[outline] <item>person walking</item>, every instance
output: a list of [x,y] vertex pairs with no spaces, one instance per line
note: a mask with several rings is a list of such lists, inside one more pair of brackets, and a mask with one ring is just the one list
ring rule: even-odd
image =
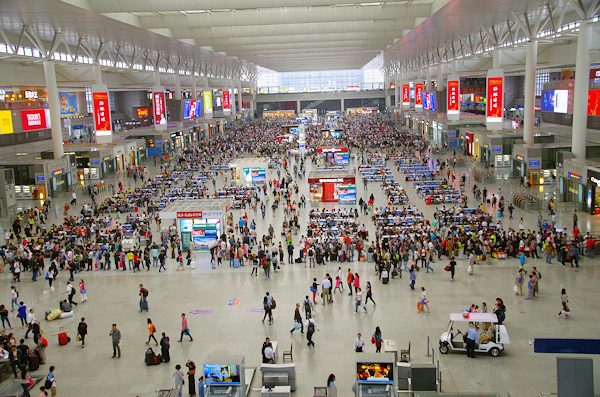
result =
[[182,339],[184,335],[190,336],[189,337],[191,343],[193,340],[188,325],[187,318],[184,312],[181,315],[181,331],[180,338],[178,342],[182,342]]
[[73,298],[76,293],[75,289],[71,283],[70,280],[67,284],[66,292],[68,299],[69,303],[70,303],[73,305],[77,306],[77,303],[73,301]]
[[13,328],[10,322],[9,318],[9,314],[8,309],[4,306],[6,305],[0,305],[0,316],[2,323],[3,330],[6,330],[5,322],[6,323],[8,324],[8,328],[11,329]]
[[474,322],[469,322],[469,326],[465,334],[465,338],[467,354],[469,358],[475,358],[475,348],[478,343],[479,345],[479,335],[477,331],[474,326]]
[[175,389],[177,393],[177,397],[183,397],[183,393],[182,391],[185,383],[183,370],[182,372],[181,367],[178,363],[175,367],[175,371],[172,376],[174,383]]
[[121,356],[121,350],[120,346],[121,338],[121,333],[116,324],[114,322],[111,327],[111,331],[109,333],[109,337],[110,335],[112,341],[113,353],[112,358],[118,357],[119,359]]
[[312,300],[313,304],[317,304],[316,299],[316,294],[318,290],[318,286],[317,279],[313,277],[313,281],[310,287],[310,290],[312,294]]
[[454,281],[456,265],[457,265],[456,260],[455,262],[454,257],[451,257],[451,259],[448,265],[451,276],[451,282],[453,282]]
[[368,281],[366,284],[366,294],[365,305],[364,303],[365,309],[369,299],[373,302],[374,306],[376,306],[376,302],[373,299],[372,294],[372,290],[371,283]]
[[362,302],[363,295],[361,290],[359,287],[357,291],[356,290],[354,301],[355,299],[355,313],[359,312],[358,311],[358,309],[361,305],[364,309],[366,313],[367,310],[366,305],[363,305]]
[[357,337],[354,343],[354,348],[355,352],[363,352],[364,346],[364,341],[362,338],[361,333],[359,333],[358,332]]
[[81,279],[79,284],[79,288],[81,296],[81,303],[83,303],[87,302],[88,298],[87,295],[87,291],[85,283],[83,279]]
[[56,378],[54,374],[55,368],[55,366],[49,366],[49,371],[46,377],[44,386],[46,390],[50,390],[51,396],[54,397],[57,395],[57,391]]
[[410,285],[409,285],[412,291],[413,290],[414,292],[416,280],[416,275],[414,266],[411,266],[409,272]]
[[196,389],[195,376],[196,368],[195,364],[192,360],[188,360],[187,364],[186,362],[186,366],[188,369],[187,375],[188,377],[188,390],[189,396],[195,396],[196,394]]
[[331,283],[327,276],[324,276],[324,277],[321,283],[321,295],[323,302],[324,306],[328,304],[330,300],[330,293]]
[[148,312],[148,303],[147,298],[149,293],[147,289],[142,286],[144,285],[140,284],[139,287],[139,293],[140,299],[139,303],[140,311],[141,312],[145,311]]
[[523,273],[523,269],[519,269],[515,278],[515,284],[516,288],[514,289],[516,295],[523,295],[523,288],[524,280]]
[[303,332],[304,334],[304,327],[302,317],[300,311],[300,304],[296,303],[293,321],[294,321],[294,323],[293,327],[290,331],[290,334],[293,334],[294,331],[300,329],[302,334]]
[[272,307],[270,302],[267,296],[266,295],[263,299],[263,303],[264,315],[262,320],[263,324],[265,320],[268,316],[269,320],[269,323],[272,324]]
[[20,384],[23,390],[22,397],[29,397],[31,396],[29,392],[30,387],[34,385],[34,381],[30,376],[29,372],[25,366],[24,365],[21,369],[21,375],[19,380],[19,384]]
[[350,270],[352,269],[348,268],[347,278],[347,282],[349,291],[349,296],[352,296],[353,283],[354,279],[354,273]]
[[77,333],[78,337],[81,342],[81,347],[84,348],[85,346],[85,337],[87,334],[87,324],[84,317],[82,317],[80,323],[78,324]]
[[529,276],[527,285],[528,291],[527,297],[524,299],[528,300],[532,300],[534,299],[534,295],[535,279],[533,274],[530,274]]
[[422,306],[423,309],[426,309],[426,312],[429,313],[428,298],[427,300],[426,292],[424,287],[421,287],[421,293],[420,302]]
[[170,339],[166,334],[165,332],[162,332],[162,336],[160,341],[161,355],[162,361],[167,364],[170,360]]
[[147,321],[148,339],[149,340],[145,343],[148,344],[149,344],[151,339],[153,339],[156,345],[158,345],[158,341],[156,339],[154,335],[157,331],[155,326],[150,318],[148,318]]
[[356,293],[360,287],[360,279],[358,273],[354,273],[353,285]]
[[315,345],[312,339],[314,332],[315,334],[315,329],[320,330],[313,317],[309,317],[306,321],[307,333],[307,345],[310,346],[314,347]]
[[371,340],[372,343],[375,344],[377,354],[381,352],[381,347],[383,342],[382,333],[379,326],[377,326]]
[[19,308],[18,301],[19,293],[16,288],[15,286],[11,286],[11,312],[13,312],[15,311],[15,307]]
[[308,295],[306,295],[303,304],[303,309],[305,313],[305,317],[312,317],[312,313],[314,310],[314,305],[312,301],[310,299]]

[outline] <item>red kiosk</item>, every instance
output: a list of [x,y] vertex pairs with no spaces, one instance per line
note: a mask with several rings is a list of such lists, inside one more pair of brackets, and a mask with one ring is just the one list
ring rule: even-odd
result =
[[356,204],[356,183],[355,175],[350,171],[318,171],[310,173],[308,179],[310,194],[310,200],[316,202],[335,202],[343,205],[348,204],[352,205]]

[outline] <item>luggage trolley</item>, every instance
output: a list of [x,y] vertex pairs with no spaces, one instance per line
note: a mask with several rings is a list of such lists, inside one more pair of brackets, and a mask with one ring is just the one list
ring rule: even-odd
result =
[[178,397],[177,394],[177,390],[173,389],[160,389],[156,391],[156,397]]

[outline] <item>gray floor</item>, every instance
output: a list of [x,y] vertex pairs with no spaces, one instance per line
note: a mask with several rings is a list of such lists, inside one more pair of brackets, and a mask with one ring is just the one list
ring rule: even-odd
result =
[[[312,396],[313,386],[324,385],[329,374],[336,373],[339,396],[349,396],[354,377],[356,354],[353,350],[353,342],[357,332],[362,332],[367,342],[376,326],[381,326],[384,338],[396,340],[403,349],[411,341],[413,362],[431,360],[425,356],[427,336],[437,348],[437,339],[447,325],[449,313],[462,311],[472,303],[487,302],[490,309],[496,297],[502,297],[508,308],[506,325],[512,342],[500,358],[482,356],[470,361],[465,355],[435,355],[440,360],[444,391],[482,392],[495,391],[515,396],[533,396],[540,392],[556,392],[555,355],[534,354],[531,342],[534,337],[570,337],[591,338],[600,336],[600,314],[594,305],[600,298],[598,260],[586,260],[578,272],[558,265],[544,265],[541,260],[530,261],[527,266],[537,265],[542,274],[539,297],[534,301],[526,301],[512,294],[514,275],[518,265],[515,259],[477,266],[474,275],[468,277],[465,263],[460,261],[455,282],[450,283],[448,274],[443,271],[444,261],[434,263],[435,273],[418,272],[417,287],[426,286],[432,313],[417,313],[415,307],[418,295],[410,290],[406,278],[393,280],[385,286],[378,282],[371,263],[331,263],[324,268],[308,269],[301,265],[286,265],[269,280],[251,277],[249,268],[232,269],[228,267],[212,270],[205,255],[197,254],[194,271],[177,272],[169,258],[167,274],[159,274],[154,270],[137,274],[114,272],[84,272],[76,278],[85,277],[90,301],[77,307],[75,318],[41,323],[45,333],[51,335],[63,327],[74,335],[79,317],[86,317],[90,333],[84,350],[76,342],[60,347],[55,336],[49,336],[48,365],[40,367],[40,373],[55,364],[59,396],[105,395],[122,396],[154,396],[156,389],[170,387],[175,364],[191,359],[201,366],[207,356],[220,350],[244,354],[247,366],[259,366],[261,345],[265,337],[279,341],[281,351],[293,343],[298,382],[297,396]],[[333,304],[326,307],[318,304],[316,320],[321,330],[315,336],[316,348],[308,348],[300,333],[290,337],[294,305],[302,300],[313,277],[320,279],[325,272],[335,273],[338,266],[345,270],[350,267],[361,275],[363,284],[371,280],[377,306],[364,313],[354,314],[352,298],[344,294],[335,296]],[[171,363],[147,368],[144,362],[147,317],[152,317],[159,332],[166,332],[171,338]],[[61,274],[56,290],[49,293],[43,280],[33,283],[26,278],[19,286],[22,298],[40,313],[64,298],[66,276]],[[278,301],[273,325],[263,324],[259,311],[264,291],[270,291]],[[209,314],[188,315],[194,342],[175,343],[179,333],[181,313],[209,309]],[[112,322],[117,323],[123,334],[123,357],[119,360],[110,358],[112,351],[108,333]],[[563,286],[569,293],[573,317],[565,321],[556,317],[560,306],[559,292]],[[138,313],[138,283],[143,283],[149,290],[150,313]],[[282,209],[273,214],[269,210],[264,223],[256,217],[261,235],[271,222],[276,229],[282,224]],[[600,220],[580,213],[581,230],[600,231]],[[525,213],[517,209],[512,226],[517,227],[519,217],[523,216],[527,224],[535,225],[536,213]],[[499,185],[508,197],[511,191],[518,191],[517,182],[503,181],[487,189],[494,190]],[[9,302],[9,274],[0,275],[4,302]],[[407,187],[411,201],[431,215],[432,210],[417,198],[412,187]],[[571,208],[562,206],[558,222],[570,226]],[[364,195],[374,192],[377,205],[385,205],[377,184],[372,184]],[[600,361],[594,356],[596,388],[600,390]],[[228,307],[228,299],[239,298],[239,304]],[[258,373],[251,387],[261,386]],[[67,198],[67,194],[55,200],[60,206]],[[300,190],[306,194],[308,185],[302,181]],[[306,225],[307,215],[303,213],[300,224]],[[23,334],[22,328],[15,328],[17,338]],[[374,351],[374,347],[368,343],[366,351]],[[372,222],[364,220],[373,232]]]

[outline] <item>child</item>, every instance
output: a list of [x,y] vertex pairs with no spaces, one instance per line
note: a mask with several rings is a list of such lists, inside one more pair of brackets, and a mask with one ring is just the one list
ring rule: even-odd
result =
[[338,289],[342,294],[343,290],[341,286],[342,285],[341,280],[339,276],[336,276],[335,283],[334,294]]

